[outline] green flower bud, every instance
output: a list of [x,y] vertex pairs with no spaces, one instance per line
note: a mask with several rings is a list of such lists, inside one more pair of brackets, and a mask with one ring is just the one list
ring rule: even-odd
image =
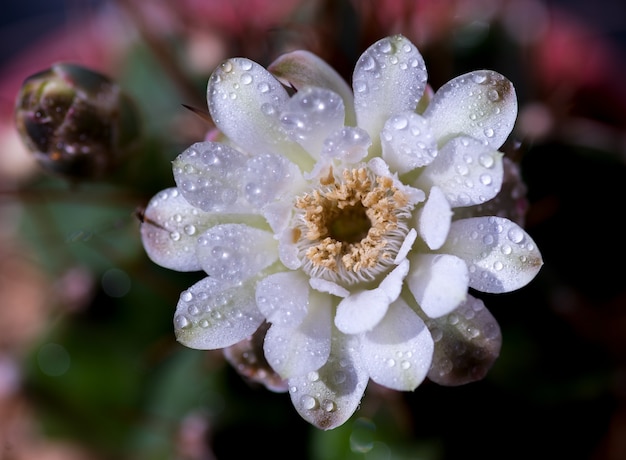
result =
[[100,178],[113,171],[127,158],[138,142],[140,130],[140,118],[135,106],[116,83],[103,75],[77,65],[58,62],[48,69],[30,76],[24,81],[17,98],[15,115],[17,128],[25,144],[45,170],[75,180]]

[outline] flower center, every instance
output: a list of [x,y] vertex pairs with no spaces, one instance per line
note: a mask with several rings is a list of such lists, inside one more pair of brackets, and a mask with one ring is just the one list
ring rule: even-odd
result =
[[335,175],[331,167],[328,175],[320,179],[320,186],[296,199],[296,221],[293,231],[293,239],[298,248],[298,254],[303,268],[309,275],[346,285],[373,280],[391,266],[408,230],[406,222],[413,206],[406,195],[395,187],[392,178],[373,174],[366,168],[345,169],[340,176]]

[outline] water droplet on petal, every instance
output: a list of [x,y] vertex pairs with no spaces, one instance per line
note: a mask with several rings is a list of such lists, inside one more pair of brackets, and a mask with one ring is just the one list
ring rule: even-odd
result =
[[304,409],[311,410],[315,409],[318,405],[318,403],[317,399],[310,395],[303,395],[300,401]]

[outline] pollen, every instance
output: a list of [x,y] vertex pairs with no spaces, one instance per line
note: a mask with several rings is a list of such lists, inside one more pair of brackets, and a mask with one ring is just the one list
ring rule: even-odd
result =
[[373,174],[365,167],[344,170],[338,175],[331,170],[319,180],[319,186],[298,197],[295,204],[297,219],[293,233],[304,268],[310,275],[345,284],[372,280],[390,266],[408,230],[404,221],[410,216],[411,208],[408,197],[395,186],[392,178]]

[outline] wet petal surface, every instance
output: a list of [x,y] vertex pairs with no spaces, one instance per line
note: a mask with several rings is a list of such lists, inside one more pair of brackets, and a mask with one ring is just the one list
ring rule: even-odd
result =
[[465,260],[469,269],[469,283],[471,287],[480,291],[491,293],[500,293],[509,292],[523,287],[535,277],[543,264],[543,260],[532,238],[520,227],[508,219],[493,216],[489,217],[476,217],[454,221],[450,229],[449,237],[439,252],[453,254]]
[[434,136],[438,139],[440,148],[451,138],[461,135],[471,136],[495,149],[499,148],[504,142],[512,131],[517,114],[517,99],[514,87],[508,79],[496,72],[488,70],[478,70],[455,78],[442,86],[434,95],[424,114],[425,117],[430,119]]
[[325,365],[318,370],[307,374],[289,379],[289,391],[293,405],[303,418],[320,429],[327,430],[338,427],[347,421],[357,409],[366,388],[369,376],[364,369],[357,352],[358,342],[355,336],[341,334],[335,329],[332,336],[331,353]]

